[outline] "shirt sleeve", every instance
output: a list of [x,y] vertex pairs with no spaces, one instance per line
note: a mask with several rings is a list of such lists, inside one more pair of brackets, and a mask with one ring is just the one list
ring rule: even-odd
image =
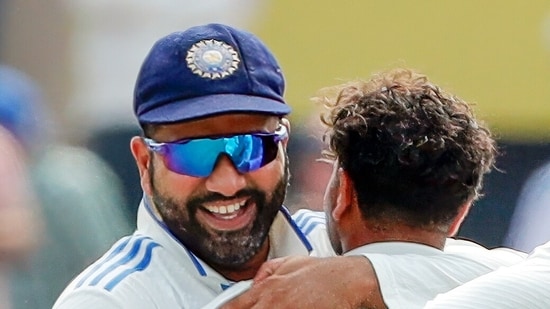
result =
[[524,262],[508,267],[504,267],[496,271],[480,277],[447,293],[439,295],[433,300],[429,302],[425,308],[463,309],[468,308],[494,308],[505,309],[526,308],[537,309],[550,308],[550,294],[548,290],[550,283],[550,242],[544,246],[537,248]]
[[54,305],[52,309],[70,309],[74,308],[85,309],[99,308],[112,309],[117,309],[130,308],[131,304],[123,304],[118,300],[104,292],[100,290],[82,288],[84,289],[75,290],[61,297]]
[[[61,295],[54,305],[52,309],[94,309],[98,308],[105,309],[123,309],[128,308],[137,309],[166,308],[172,306],[161,303],[157,300],[153,299],[149,293],[151,291],[144,291],[140,289],[136,289],[130,286],[120,286],[116,292],[110,292],[104,289],[95,286],[85,287],[81,287],[74,289],[70,286]],[[187,308],[185,305],[180,308]]]
[[428,256],[415,254],[394,255],[363,253],[371,262],[376,273],[384,301],[389,309],[404,308],[423,308],[429,300],[433,299],[436,295],[450,290],[471,280],[495,270],[500,267],[512,265],[524,260],[525,255],[509,250],[490,250],[474,244],[470,245],[462,241],[451,244],[461,247],[451,248],[446,248],[447,252],[441,254]]

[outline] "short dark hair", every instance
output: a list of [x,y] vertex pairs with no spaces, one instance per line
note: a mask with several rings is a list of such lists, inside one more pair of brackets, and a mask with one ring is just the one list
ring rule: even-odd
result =
[[483,177],[493,167],[496,154],[496,143],[487,127],[475,119],[473,112],[467,103],[430,82],[426,76],[407,69],[397,69],[375,75],[370,81],[356,81],[337,86],[338,94],[334,100],[322,98],[329,111],[320,117],[327,128],[324,138],[330,148],[325,152],[330,159],[336,159],[352,180],[365,219],[403,219],[407,224],[415,226],[427,226],[449,224],[466,202],[476,200],[480,195]]

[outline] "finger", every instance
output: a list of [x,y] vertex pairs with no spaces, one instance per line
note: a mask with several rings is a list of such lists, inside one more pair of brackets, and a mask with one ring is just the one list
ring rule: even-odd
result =
[[278,258],[270,260],[264,263],[260,268],[256,274],[254,278],[254,284],[260,283],[262,281],[268,277],[274,274],[277,270],[287,259],[287,257],[282,257],[284,258]]

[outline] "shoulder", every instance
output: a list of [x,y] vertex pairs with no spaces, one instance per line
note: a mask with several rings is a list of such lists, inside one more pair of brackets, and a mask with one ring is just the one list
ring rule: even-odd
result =
[[125,304],[123,303],[123,299],[118,299],[108,294],[106,291],[97,289],[84,288],[82,289],[76,290],[59,298],[54,305],[52,309],[60,309],[79,308],[83,309],[92,308],[120,309],[125,308]]
[[306,209],[300,209],[292,215],[292,217],[298,227],[304,235],[308,235],[317,229],[321,228],[325,230],[326,223],[325,214],[322,212],[314,211]]
[[[509,249],[488,249],[475,243],[463,240],[448,240],[445,249],[441,254],[427,255],[405,254],[399,255],[377,254],[362,254],[370,260],[375,271],[383,297],[389,307],[412,307],[412,303],[421,307],[429,300],[434,298],[437,294],[446,292],[473,279],[504,266],[512,265],[525,259],[525,254]],[[409,286],[416,286],[412,291]]]
[[548,262],[542,263],[527,259],[524,263],[519,263],[510,267],[502,267],[495,271],[475,279],[448,292],[437,296],[434,300],[430,302],[426,308],[545,308],[549,308],[550,304],[550,296],[547,288],[550,284],[550,266]]
[[136,234],[122,238],[112,246],[110,250],[83,271],[70,283],[59,297],[54,308],[58,309],[73,308],[192,308],[197,306],[189,305],[197,300],[192,293],[199,293],[201,298],[206,295],[205,288],[200,283],[201,278],[190,272],[185,263],[178,259],[167,245],[158,241],[153,237],[136,233]]
[[306,209],[300,209],[291,216],[300,232],[305,236],[312,246],[314,250],[309,254],[312,256],[322,257],[335,256],[336,254],[333,249],[326,230],[326,221],[325,214],[322,212],[314,211]]
[[489,270],[493,270],[502,266],[510,266],[522,261],[527,257],[526,253],[513,249],[502,247],[491,249],[489,249],[472,241],[460,239],[454,239],[448,238],[444,250],[446,254],[441,258],[446,259],[454,259],[459,258],[463,261],[468,261],[472,260],[484,266],[489,268]]
[[119,297],[122,299],[128,299],[132,296],[137,296],[148,290],[149,286],[153,280],[148,280],[142,273],[155,273],[150,270],[156,268],[163,263],[158,261],[159,257],[155,250],[162,246],[149,237],[135,234],[135,235],[124,237],[112,246],[111,249],[74,279],[60,297],[60,300],[64,298],[82,300],[99,298],[115,300]]
[[[386,285],[393,289],[402,290],[401,284],[407,285],[411,282],[417,281],[417,286],[421,286],[426,282],[437,283],[441,287],[445,286],[449,289],[504,266],[513,265],[525,260],[526,254],[510,249],[502,248],[490,250],[471,241],[449,239],[442,254],[431,255],[417,255],[413,254],[399,255],[375,254],[364,254],[372,263],[382,287]],[[413,269],[409,265],[414,265]]]

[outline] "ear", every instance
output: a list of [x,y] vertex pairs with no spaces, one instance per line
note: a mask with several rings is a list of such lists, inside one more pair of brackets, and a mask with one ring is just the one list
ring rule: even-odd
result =
[[461,206],[459,210],[457,215],[450,225],[449,227],[448,236],[450,237],[455,235],[458,231],[462,223],[467,215],[472,204],[472,201],[469,201],[462,206]]
[[285,118],[281,118],[280,121],[281,124],[286,127],[287,131],[287,138],[282,141],[285,150],[288,143],[290,137],[291,127],[289,119]]
[[349,174],[340,167],[337,172],[338,182],[338,193],[337,197],[336,204],[332,212],[332,216],[335,221],[339,221],[351,210],[352,206],[355,201],[355,193],[351,179],[349,176]]
[[136,163],[140,177],[140,181],[142,189],[146,195],[151,195],[152,192],[150,184],[149,168],[150,160],[151,153],[141,137],[136,136],[131,139],[130,146],[131,151]]

